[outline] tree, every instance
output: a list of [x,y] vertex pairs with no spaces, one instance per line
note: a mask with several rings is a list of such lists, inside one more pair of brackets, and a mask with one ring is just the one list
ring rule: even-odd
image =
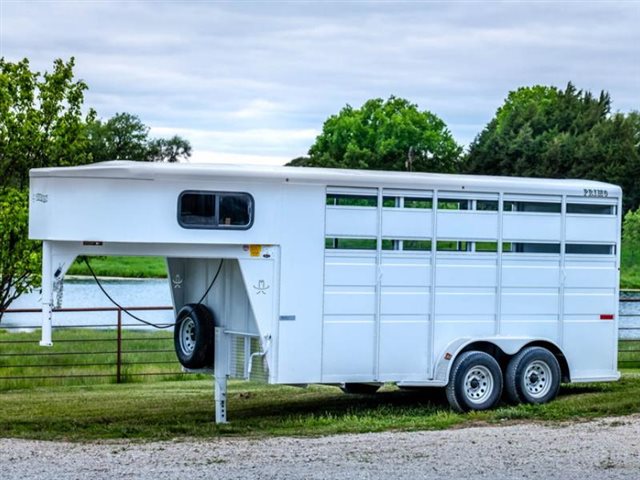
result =
[[155,139],[150,141],[148,145],[148,158],[150,161],[159,162],[175,163],[183,160],[187,160],[191,155],[191,146],[189,142],[181,137],[175,135],[168,139]]
[[82,80],[75,81],[73,77],[74,58],[65,63],[59,59],[55,61],[53,71],[44,75],[30,70],[29,60],[25,59],[15,64],[0,58],[0,170],[2,174],[0,181],[0,188],[7,186],[26,188],[28,184],[28,171],[32,168],[83,164],[91,161],[86,148],[87,142],[85,123],[93,118],[93,110],[85,118],[81,113],[86,85]]
[[312,166],[310,157],[306,156],[299,156],[301,157],[297,157],[290,161],[285,165],[289,166],[297,166],[299,167]]
[[637,251],[640,250],[640,209],[634,211],[630,210],[625,214],[623,222],[623,238],[627,249],[631,252],[633,261]]
[[147,146],[149,129],[137,116],[127,113],[117,113],[105,122],[97,119],[88,125],[88,131],[90,143],[90,151],[94,162],[113,160],[147,160]]
[[21,294],[29,291],[38,284],[41,254],[39,242],[28,240],[28,191],[29,169],[34,168],[81,164],[89,162],[91,158],[87,151],[86,122],[92,120],[93,112],[84,117],[81,113],[86,87],[85,82],[73,80],[74,58],[68,61],[56,60],[52,71],[41,74],[31,70],[27,59],[14,63],[0,59],[0,170],[2,174],[0,180],[0,320],[3,311]]
[[388,170],[408,170],[438,172],[453,172],[457,171],[461,147],[457,145],[443,121],[431,112],[419,110],[417,106],[404,99],[391,96],[387,101],[380,99],[369,99],[359,110],[347,105],[337,115],[333,115],[325,121],[322,132],[316,139],[309,151],[309,159],[302,157],[289,163],[294,166],[304,166]]
[[0,217],[2,221],[0,227],[0,322],[3,315],[3,311],[17,298],[22,294],[31,290],[40,281],[40,264],[41,260],[40,243],[28,240],[28,192],[24,189],[20,189],[13,187],[6,187],[0,190]]
[[497,111],[495,116],[470,145],[464,168],[468,173],[495,175],[593,179],[617,184],[623,186],[625,211],[640,204],[640,189],[635,184],[640,173],[639,124],[637,113],[626,115],[620,113],[610,114],[611,102],[608,94],[602,91],[598,97],[576,89],[570,82],[564,91],[553,87],[542,86],[524,87],[510,93],[504,103]]
[[97,119],[88,124],[88,134],[90,142],[90,150],[93,161],[126,160],[175,162],[188,159],[191,154],[191,146],[188,141],[176,135],[168,139],[149,139],[149,128],[135,115],[128,113],[117,113],[112,117],[105,121]]

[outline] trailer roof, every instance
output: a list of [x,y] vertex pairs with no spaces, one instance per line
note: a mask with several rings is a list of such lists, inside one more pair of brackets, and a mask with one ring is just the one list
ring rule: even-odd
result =
[[31,178],[52,177],[132,179],[139,180],[163,180],[191,178],[201,180],[220,178],[302,182],[341,186],[386,186],[402,188],[446,188],[471,190],[475,189],[526,190],[548,190],[552,192],[564,192],[568,190],[599,189],[608,189],[610,194],[621,194],[621,188],[615,185],[591,180],[573,179],[555,179],[470,175],[362,170],[234,164],[196,163],[157,163],[130,161],[109,161],[80,166],[31,169],[30,174]]

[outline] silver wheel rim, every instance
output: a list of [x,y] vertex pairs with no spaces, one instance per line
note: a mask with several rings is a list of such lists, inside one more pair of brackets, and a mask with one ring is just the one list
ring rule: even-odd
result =
[[553,380],[550,366],[545,362],[540,360],[536,360],[528,364],[523,377],[524,388],[531,397],[538,399],[544,397],[550,390]]
[[188,317],[181,323],[180,328],[179,336],[180,342],[180,346],[183,352],[187,354],[191,354],[195,349],[196,340],[195,325],[195,321],[190,317]]
[[464,392],[467,399],[470,403],[476,404],[480,404],[484,402],[492,395],[494,388],[494,382],[493,375],[487,367],[481,365],[477,365],[470,368],[464,378]]

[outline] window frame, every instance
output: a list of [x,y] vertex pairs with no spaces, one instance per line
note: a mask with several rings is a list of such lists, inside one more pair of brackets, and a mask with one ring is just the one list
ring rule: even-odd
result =
[[[184,190],[179,195],[177,201],[177,222],[181,227],[186,229],[209,230],[238,230],[236,231],[248,230],[253,227],[255,215],[255,200],[252,194],[248,192],[228,191],[191,190],[190,190]],[[183,196],[188,194],[213,195],[214,199],[215,211],[214,216],[215,224],[211,225],[206,225],[190,224],[182,222],[181,210],[182,200]],[[219,223],[220,217],[220,197],[225,195],[235,195],[246,196],[249,200],[249,223],[245,225],[227,225]]]

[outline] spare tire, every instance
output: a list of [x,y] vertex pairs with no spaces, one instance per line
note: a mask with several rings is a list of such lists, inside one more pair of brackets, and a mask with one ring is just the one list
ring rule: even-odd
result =
[[199,369],[213,366],[214,344],[214,319],[212,313],[206,306],[199,304],[186,304],[179,312],[177,316],[174,328],[174,348],[179,361],[185,367],[191,369]]

